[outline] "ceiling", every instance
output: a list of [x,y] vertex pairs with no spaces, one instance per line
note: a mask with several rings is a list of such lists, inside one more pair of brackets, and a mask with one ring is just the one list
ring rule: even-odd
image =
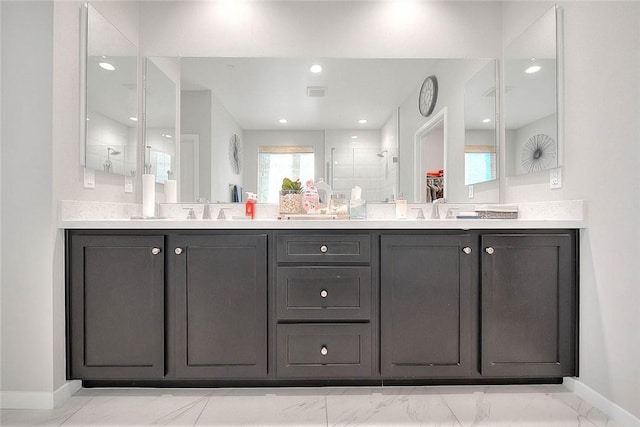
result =
[[[417,106],[417,88],[437,63],[437,59],[349,59],[271,58],[181,58],[181,90],[201,90],[210,89],[243,129],[300,129],[380,129],[392,115],[395,110],[409,97],[415,97]],[[319,97],[306,96],[308,88],[326,88],[326,96]],[[308,70],[312,64],[320,64],[325,69],[317,75]],[[367,119],[367,125],[358,124],[358,119]],[[283,125],[277,121],[284,117],[288,122]]]

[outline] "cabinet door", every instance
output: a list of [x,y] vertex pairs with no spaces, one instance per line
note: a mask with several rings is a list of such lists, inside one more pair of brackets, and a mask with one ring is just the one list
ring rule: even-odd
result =
[[382,235],[381,241],[381,370],[384,377],[444,377],[469,375],[471,370],[471,270],[472,266],[471,239],[470,235]]
[[164,373],[164,236],[69,235],[69,308],[70,378],[89,379],[137,379],[162,378]]
[[246,377],[262,377],[267,375],[267,235],[226,235],[176,236],[176,247],[182,251],[178,255],[172,247],[176,270],[176,376],[183,378],[200,378],[204,379]]
[[513,234],[500,235],[482,235],[482,375],[489,376],[535,377],[574,375],[575,367],[575,281],[574,264],[575,260],[574,241],[572,234],[541,235]]

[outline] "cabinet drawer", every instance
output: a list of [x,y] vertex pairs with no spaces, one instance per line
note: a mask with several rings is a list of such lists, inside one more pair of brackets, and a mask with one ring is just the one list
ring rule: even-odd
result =
[[370,319],[371,293],[371,274],[370,267],[280,267],[277,271],[277,310],[278,318],[282,320],[366,320]]
[[335,234],[279,234],[277,238],[277,262],[284,262],[333,263],[337,262],[370,263],[370,235],[348,234],[343,235]]
[[277,377],[304,377],[313,378],[338,377],[342,378],[370,376],[372,367],[371,360],[371,332],[369,324],[309,324],[305,325],[295,324],[279,324],[277,330]]

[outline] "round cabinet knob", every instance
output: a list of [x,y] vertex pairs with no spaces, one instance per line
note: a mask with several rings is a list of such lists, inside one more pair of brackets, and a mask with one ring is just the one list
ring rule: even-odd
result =
[[485,252],[490,255],[494,253],[495,251],[493,247],[487,247],[486,249],[485,247]]
[[321,289],[320,295],[322,298],[326,298],[328,296],[328,292],[327,291],[323,289],[322,291]]
[[326,245],[322,245],[320,248],[320,250],[322,253],[326,253],[328,251],[328,247]]
[[469,247],[464,247],[462,250],[464,253],[468,255],[472,253],[472,249]]
[[320,351],[321,355],[326,356],[328,354],[328,350],[326,346],[323,346]]
[[153,255],[157,255],[158,254],[162,251],[160,250],[162,249],[155,247],[153,248],[152,248],[151,252]]
[[183,251],[183,249],[178,247],[179,248],[175,248],[174,252],[176,255],[180,255]]

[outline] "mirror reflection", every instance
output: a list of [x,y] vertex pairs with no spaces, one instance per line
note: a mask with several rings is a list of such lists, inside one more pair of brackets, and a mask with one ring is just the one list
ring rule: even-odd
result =
[[165,58],[146,58],[145,103],[145,173],[153,174],[157,183],[163,184],[169,179],[173,179],[178,175],[177,166],[176,101],[176,85],[162,68],[170,66]]
[[[330,185],[334,192],[348,194],[354,186],[362,187],[362,198],[370,202],[390,201],[402,196],[413,200],[414,185],[424,186],[417,194],[425,195],[426,174],[436,162],[439,170],[450,168],[447,178],[450,189],[447,199],[451,201],[466,201],[465,174],[465,130],[475,117],[495,116],[495,97],[479,98],[485,92],[495,93],[495,61],[474,59],[344,59],[328,58],[317,60],[302,58],[180,58],[180,142],[177,154],[180,167],[179,181],[189,183],[191,191],[181,191],[180,201],[194,201],[200,198],[223,202],[244,200],[244,192],[258,193],[259,202],[275,202],[283,178],[323,181]],[[424,170],[415,169],[415,134],[424,124],[447,110],[447,122],[441,126],[439,151],[425,154],[434,162],[426,162]],[[440,83],[440,91],[431,117],[425,117],[419,112],[418,97],[423,82],[428,75],[437,75]],[[469,132],[492,131],[495,145],[495,123],[469,126]],[[495,172],[480,172],[485,179],[495,179]],[[320,72],[311,71],[313,65],[322,66]],[[490,146],[489,142],[474,144]]]
[[556,8],[554,7],[505,48],[505,102],[506,174],[511,175],[530,173],[558,167],[558,134],[556,77],[557,73],[556,48]]
[[495,62],[487,64],[470,79],[465,85],[465,144],[464,148],[465,162],[465,185],[477,184],[497,179],[497,166],[495,114],[496,108],[496,71]]
[[87,33],[86,48],[86,90],[85,133],[84,161],[87,168],[116,174],[134,176],[136,171],[137,132],[137,48],[127,39],[91,5],[87,5],[86,12]]

